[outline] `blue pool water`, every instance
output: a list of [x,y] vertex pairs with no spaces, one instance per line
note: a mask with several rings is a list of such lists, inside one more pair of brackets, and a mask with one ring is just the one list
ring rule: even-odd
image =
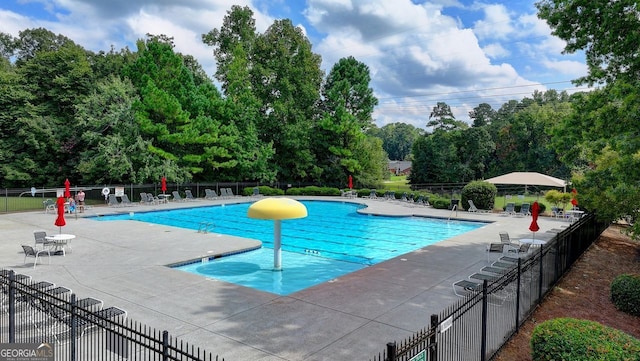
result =
[[205,224],[209,224],[212,232],[256,239],[263,242],[263,249],[226,257],[218,258],[205,263],[199,262],[177,267],[182,270],[282,295],[288,294],[415,250],[481,227],[484,223],[446,220],[417,217],[394,217],[363,215],[356,212],[362,205],[350,203],[319,201],[303,201],[309,213],[307,218],[282,221],[282,272],[273,271],[273,221],[251,219],[247,217],[248,203],[147,212],[99,217],[99,221],[120,220],[134,220],[197,230]]

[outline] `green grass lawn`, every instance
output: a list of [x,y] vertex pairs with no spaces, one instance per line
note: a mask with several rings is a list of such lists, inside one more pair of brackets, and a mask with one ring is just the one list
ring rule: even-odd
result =
[[4,197],[0,198],[0,212],[18,212],[23,211],[44,210],[43,202],[45,199],[38,197],[25,196],[23,197]]
[[406,175],[400,175],[398,176],[392,175],[389,181],[384,181],[384,190],[395,191],[403,191],[410,192],[411,190],[410,186],[406,177]]

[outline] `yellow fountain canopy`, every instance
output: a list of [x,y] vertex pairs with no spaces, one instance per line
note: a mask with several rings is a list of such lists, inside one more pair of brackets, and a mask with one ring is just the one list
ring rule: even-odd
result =
[[249,207],[247,215],[251,218],[260,219],[279,220],[288,219],[303,218],[308,215],[306,207],[301,203],[295,200],[288,198],[265,198],[254,203]]

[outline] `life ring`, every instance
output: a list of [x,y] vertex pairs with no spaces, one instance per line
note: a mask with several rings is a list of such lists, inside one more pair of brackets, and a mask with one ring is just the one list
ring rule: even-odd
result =
[[110,189],[107,187],[106,187],[102,189],[102,195],[106,196],[105,197],[109,195],[110,193]]

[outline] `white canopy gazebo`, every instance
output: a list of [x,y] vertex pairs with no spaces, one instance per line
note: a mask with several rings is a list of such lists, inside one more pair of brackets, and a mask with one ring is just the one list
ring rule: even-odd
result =
[[514,172],[484,180],[484,181],[495,184],[502,184],[525,185],[525,186],[530,185],[546,186],[562,188],[566,193],[566,187],[567,183],[564,180],[536,172]]

